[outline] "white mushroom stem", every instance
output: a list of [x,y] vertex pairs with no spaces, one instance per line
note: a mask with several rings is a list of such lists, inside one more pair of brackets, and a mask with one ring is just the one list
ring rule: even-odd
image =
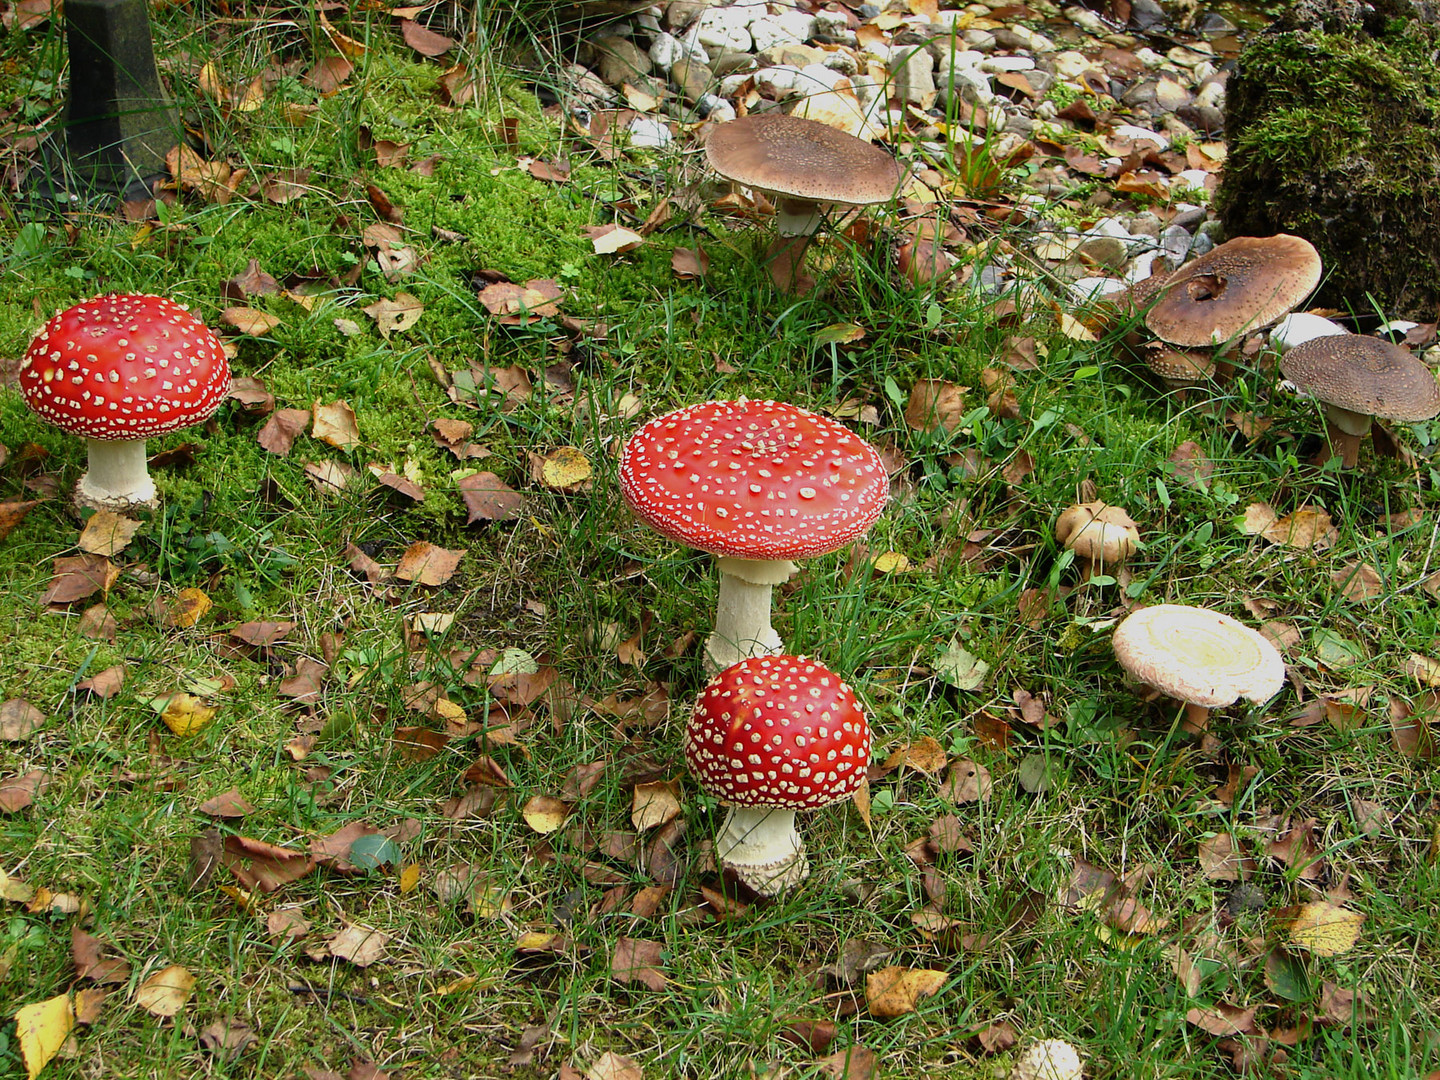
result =
[[1327,440],[1334,455],[1341,457],[1343,468],[1352,468],[1356,466],[1361,442],[1364,436],[1370,432],[1373,419],[1370,415],[1354,412],[1328,403],[1324,405]]
[[87,439],[88,469],[77,487],[76,500],[79,505],[98,509],[120,510],[155,504],[156,488],[148,472],[145,440],[107,440]]
[[777,230],[781,236],[811,236],[818,230],[822,220],[822,211],[824,204],[816,201],[781,196],[777,201]]
[[731,809],[716,841],[716,854],[721,864],[755,892],[770,897],[808,877],[809,867],[803,841],[795,827],[795,810],[770,807],[736,807]]
[[722,556],[718,561],[721,576],[715,627],[706,644],[706,657],[709,670],[714,673],[747,658],[775,655],[783,652],[783,646],[770,621],[772,592],[774,586],[786,582],[799,568],[790,560],[749,560]]

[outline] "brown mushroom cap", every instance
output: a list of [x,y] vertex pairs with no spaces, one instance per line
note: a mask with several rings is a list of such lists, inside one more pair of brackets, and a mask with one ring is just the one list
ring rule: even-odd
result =
[[1324,403],[1358,414],[1408,422],[1430,419],[1440,412],[1440,384],[1426,365],[1405,348],[1369,335],[1345,334],[1316,338],[1296,346],[1284,354],[1279,364],[1283,376]]
[[1139,546],[1138,524],[1120,507],[1097,501],[1072,505],[1062,512],[1055,525],[1056,539],[1080,558],[1112,565],[1124,562]]
[[1217,370],[1217,361],[1212,352],[1196,349],[1181,349],[1162,342],[1152,342],[1143,348],[1142,354],[1146,364],[1160,378],[1172,384],[1198,384],[1214,378]]
[[817,121],[776,113],[763,113],[719,124],[710,129],[705,144],[707,162],[723,177],[754,188],[784,196],[820,202],[866,205],[890,201],[896,194],[905,175],[903,167],[888,153],[858,138]]
[[1319,283],[1322,262],[1314,247],[1302,238],[1284,233],[1264,238],[1242,237],[1230,240],[1175,271],[1164,283],[1164,295],[1147,313],[1144,325],[1161,339],[1173,345],[1195,347],[1228,341],[1245,331],[1264,328],[1285,315]]
[[1163,604],[1137,610],[1125,618],[1116,628],[1111,642],[1118,662],[1137,679],[1187,704],[1209,707],[1230,705],[1242,697],[1259,705],[1279,692],[1284,680],[1284,663],[1279,653],[1267,638],[1224,614],[1195,606]]

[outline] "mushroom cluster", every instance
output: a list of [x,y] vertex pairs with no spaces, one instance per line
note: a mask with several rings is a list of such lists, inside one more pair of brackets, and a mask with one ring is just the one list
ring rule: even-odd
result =
[[804,253],[821,224],[827,206],[863,206],[888,202],[898,194],[906,171],[892,156],[862,139],[815,120],[779,113],[762,113],[726,122],[710,128],[705,145],[707,163],[720,176],[776,199],[778,234],[766,253],[767,268],[776,286],[784,292],[806,292],[811,282],[803,273]]
[[1094,575],[1118,569],[1140,545],[1138,525],[1123,508],[1100,501],[1075,504],[1064,510],[1056,521],[1055,534],[1057,541],[1074,554],[1081,564],[1082,580],[1089,581]]
[[796,811],[817,809],[854,795],[866,778],[871,746],[869,724],[852,689],[835,673],[816,660],[784,655],[744,659],[716,674],[701,693],[685,730],[685,759],[701,788],[731,807],[716,839],[718,862],[759,895],[771,896],[807,878],[810,866],[794,820]]
[[88,468],[76,489],[76,503],[84,508],[119,510],[154,507],[157,493],[147,469],[144,440],[202,422],[217,409],[232,382],[227,358],[218,337],[177,302],[155,295],[106,295],[74,305],[51,318],[35,336],[19,365],[19,387],[28,406],[46,421],[88,440]]
[[746,658],[781,652],[782,644],[770,621],[771,593],[798,569],[793,561],[836,551],[865,532],[879,516],[888,498],[888,476],[877,450],[834,420],[786,403],[742,399],[695,404],[661,416],[642,426],[625,444],[618,471],[622,494],[632,511],[659,532],[689,546],[719,556],[720,584],[716,624],[705,649],[712,672]]

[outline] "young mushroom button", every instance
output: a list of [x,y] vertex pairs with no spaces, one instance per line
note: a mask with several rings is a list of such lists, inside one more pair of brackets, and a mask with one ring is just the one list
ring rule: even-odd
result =
[[716,854],[721,864],[760,895],[772,895],[805,879],[809,872],[803,844],[794,824],[794,812],[819,808],[853,795],[866,776],[871,744],[869,725],[852,690],[833,672],[815,660],[781,655],[746,659],[716,674],[702,692],[685,730],[685,760],[702,788],[732,806],[716,840]]
[[195,424],[212,415],[230,388],[230,370],[219,338],[182,306],[166,298],[148,295],[108,295],[77,304],[50,319],[34,338],[19,365],[19,385],[26,404],[44,420],[88,440],[88,468],[76,491],[79,506],[120,510],[155,505],[156,490],[146,468],[145,439]]
[[715,628],[706,645],[707,664],[713,672],[745,658],[781,652],[781,643],[770,622],[771,591],[797,570],[792,560],[833,552],[865,532],[880,515],[888,496],[888,477],[878,451],[838,422],[786,403],[741,399],[694,404],[648,422],[626,442],[618,469],[622,493],[631,510],[659,532],[682,543],[719,556],[720,586]]

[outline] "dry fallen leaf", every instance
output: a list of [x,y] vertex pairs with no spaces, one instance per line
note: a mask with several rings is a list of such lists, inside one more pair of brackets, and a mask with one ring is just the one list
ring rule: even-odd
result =
[[569,806],[561,800],[547,796],[532,796],[522,808],[522,815],[529,826],[542,835],[553,833],[561,827],[569,813]]
[[16,1033],[29,1080],[34,1080],[45,1066],[63,1047],[73,1028],[75,1020],[74,1011],[68,994],[62,994],[46,1000],[20,1007],[15,1013]]
[[872,1016],[882,1019],[895,1017],[915,1011],[920,1001],[938,993],[951,978],[946,971],[935,969],[909,969],[897,966],[888,966],[866,976],[865,990],[867,1006]]
[[216,707],[206,705],[200,698],[185,692],[175,692],[156,700],[156,706],[164,723],[175,735],[183,737],[192,735],[200,731],[210,723],[217,711]]
[[1289,926],[1289,934],[1291,942],[1317,956],[1327,957],[1340,955],[1350,950],[1358,939],[1365,917],[1363,913],[1346,909],[1326,901],[1311,901],[1300,906]]
[[648,783],[637,784],[634,789],[631,820],[636,830],[641,832],[664,825],[676,818],[682,809],[677,785],[672,781],[656,781]]
[[468,512],[466,525],[480,521],[497,521],[514,520],[522,514],[526,505],[525,496],[511,488],[495,474],[490,472],[480,472],[461,478],[457,483]]
[[0,781],[0,813],[16,813],[31,806],[36,798],[48,787],[50,776],[45,770],[32,770],[24,774],[8,777]]
[[595,254],[609,254],[626,253],[634,250],[644,243],[644,237],[628,228],[613,224],[597,227],[588,227],[584,230],[591,240]]
[[42,711],[23,699],[15,698],[0,704],[0,741],[18,742],[27,740],[30,736],[46,719],[46,714]]
[[1338,539],[1338,532],[1325,509],[1302,508],[1276,520],[1261,531],[1261,535],[1271,542],[1300,550],[1323,551],[1333,546]]
[[1352,562],[1332,572],[1331,578],[1337,589],[1344,598],[1353,603],[1361,603],[1383,596],[1385,589],[1384,584],[1377,570],[1368,563]]
[[189,1001],[196,981],[194,975],[181,965],[172,965],[145,979],[137,988],[134,995],[134,1003],[157,1017],[172,1017],[179,1013]]
[[424,541],[419,541],[407,548],[394,571],[395,578],[428,586],[439,586],[445,584],[454,574],[461,559],[466,553],[465,549],[453,550],[442,548]]
[[352,923],[331,937],[327,943],[330,955],[346,960],[358,967],[367,967],[381,959],[389,936],[377,930]]
[[638,983],[652,990],[659,991],[665,988],[668,980],[661,970],[664,942],[636,939],[621,935],[617,938],[611,959],[611,978],[622,984]]
[[905,411],[904,418],[908,426],[915,430],[931,432],[941,429],[953,431],[965,414],[964,393],[967,387],[935,379],[920,379],[912,387]]
[[545,455],[540,464],[538,479],[545,487],[562,492],[572,492],[581,488],[592,476],[593,468],[587,457],[578,448],[566,446],[558,448]]
[[231,306],[223,309],[219,320],[248,336],[261,336],[267,334],[281,324],[282,320],[277,316],[261,310],[243,306]]
[[138,521],[127,518],[112,511],[103,509],[94,513],[87,521],[78,541],[80,549],[90,554],[107,557],[118,555],[129,543],[142,524]]
[[643,1074],[639,1064],[629,1057],[611,1052],[605,1052],[584,1074],[585,1080],[643,1080]]
[[313,405],[312,437],[342,450],[350,450],[362,445],[356,415],[350,405],[344,399],[325,406],[317,399]]
[[0,502],[0,541],[5,538],[41,500]]
[[309,410],[297,409],[280,409],[271,414],[257,434],[256,438],[259,445],[269,452],[283,457],[289,454],[296,438],[310,424],[311,416]]
[[424,305],[414,295],[401,291],[392,299],[381,299],[361,310],[374,319],[382,336],[388,340],[392,333],[403,332],[414,326],[424,312]]

